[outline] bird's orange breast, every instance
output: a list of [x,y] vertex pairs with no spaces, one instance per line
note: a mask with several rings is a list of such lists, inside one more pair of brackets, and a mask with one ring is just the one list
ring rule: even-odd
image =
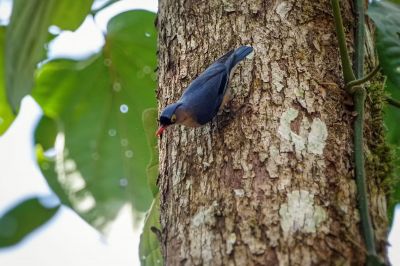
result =
[[179,124],[184,125],[188,127],[197,127],[201,126],[197,121],[195,116],[194,116],[188,111],[183,110],[178,108],[175,114],[176,116],[176,124]]

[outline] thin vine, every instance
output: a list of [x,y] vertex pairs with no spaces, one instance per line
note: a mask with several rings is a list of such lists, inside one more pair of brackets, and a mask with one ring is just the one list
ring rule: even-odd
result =
[[107,1],[102,5],[99,7],[91,11],[90,13],[93,17],[97,15],[97,13],[113,4],[119,1],[120,0],[111,0]]
[[388,96],[386,96],[386,99],[387,103],[394,107],[400,108],[400,101],[395,99]]
[[358,197],[358,204],[362,227],[362,233],[364,238],[367,251],[367,265],[381,265],[377,255],[373,229],[369,212],[367,187],[366,180],[363,146],[364,141],[363,137],[364,127],[364,106],[366,94],[365,88],[360,85],[369,80],[380,70],[377,66],[371,73],[364,77],[364,54],[365,32],[365,25],[364,0],[355,0],[355,6],[357,17],[355,53],[354,68],[354,73],[351,64],[349,54],[347,49],[343,23],[340,9],[339,0],[331,0],[337,36],[338,40],[344,80],[346,85],[345,88],[353,97],[355,108],[357,115],[354,124],[354,148],[355,174]]
[[354,93],[355,92],[351,89],[354,87],[358,85],[361,85],[366,82],[370,80],[380,71],[381,67],[378,65],[369,73],[363,77],[358,77],[359,79],[348,82],[345,87],[350,93]]

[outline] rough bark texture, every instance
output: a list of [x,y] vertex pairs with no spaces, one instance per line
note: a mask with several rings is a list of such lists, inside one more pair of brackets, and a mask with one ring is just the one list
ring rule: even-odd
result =
[[[160,142],[160,171],[162,244],[166,265],[360,265],[364,263],[364,246],[360,233],[352,157],[352,125],[353,117],[351,100],[342,90],[343,84],[330,4],[328,0],[301,1],[221,0],[198,1],[192,0],[160,0],[158,20],[159,36],[159,96],[160,109],[179,98],[185,87],[215,59],[230,49],[246,43],[256,49],[254,58],[243,62],[237,69],[230,85],[235,96],[229,105],[229,111],[218,116],[212,123],[197,129],[179,127],[169,128]],[[387,225],[385,195],[378,188],[372,198],[373,212],[378,240],[384,240]],[[353,15],[349,1],[342,1],[342,9],[349,34],[349,45],[352,41]]]

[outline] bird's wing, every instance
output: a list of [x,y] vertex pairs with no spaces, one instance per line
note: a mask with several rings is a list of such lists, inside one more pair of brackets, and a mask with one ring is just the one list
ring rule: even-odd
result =
[[225,65],[218,63],[216,63],[207,68],[203,73],[192,82],[182,96],[180,100],[192,113],[196,115],[200,124],[206,123],[212,119],[218,111],[223,99],[228,79],[228,71]]
[[228,77],[228,72],[226,66],[222,64],[213,64],[202,73],[194,80],[192,82],[186,90],[182,96],[182,98],[187,97],[193,95],[199,96],[198,94],[206,93],[207,94],[211,93],[212,94],[216,93],[218,95],[223,94]]

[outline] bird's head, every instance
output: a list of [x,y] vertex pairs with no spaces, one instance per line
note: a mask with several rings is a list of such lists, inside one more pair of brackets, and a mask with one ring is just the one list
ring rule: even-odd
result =
[[180,103],[173,103],[164,108],[164,110],[162,111],[160,116],[159,119],[160,126],[156,133],[157,136],[160,136],[167,127],[176,123],[177,117],[176,111],[177,109],[180,105]]

